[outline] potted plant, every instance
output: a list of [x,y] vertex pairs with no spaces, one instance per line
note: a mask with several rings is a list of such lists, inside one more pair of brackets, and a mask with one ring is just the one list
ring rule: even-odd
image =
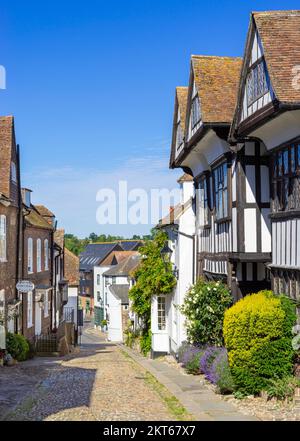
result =
[[107,329],[107,323],[108,325],[107,320],[106,321],[105,319],[101,321],[101,326],[103,331],[106,331]]

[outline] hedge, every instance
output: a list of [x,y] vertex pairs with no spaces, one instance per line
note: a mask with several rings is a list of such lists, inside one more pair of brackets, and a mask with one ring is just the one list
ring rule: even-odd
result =
[[276,296],[270,291],[264,291],[248,296],[241,300],[225,312],[223,333],[226,347],[228,351],[229,364],[236,388],[243,394],[257,394],[268,387],[273,378],[283,378],[292,374],[294,354],[292,346],[292,328],[296,320],[295,308],[291,301],[285,296]]

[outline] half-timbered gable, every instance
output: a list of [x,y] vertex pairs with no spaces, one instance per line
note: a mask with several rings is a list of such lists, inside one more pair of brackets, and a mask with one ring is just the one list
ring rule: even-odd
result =
[[176,160],[177,160],[184,149],[185,139],[185,130],[186,114],[186,110],[188,87],[176,87],[175,102],[174,116],[173,127],[173,131],[172,142],[170,164],[171,168]]
[[[230,136],[231,142],[236,142],[235,147],[242,159],[241,164],[245,177],[241,173],[240,178],[246,181],[245,191],[246,203],[256,204],[256,214],[248,207],[248,222],[252,223],[256,215],[256,230],[250,237],[244,234],[244,248],[255,247],[262,256],[270,248],[272,252],[272,263],[268,265],[272,275],[273,287],[276,292],[284,292],[300,299],[300,196],[300,39],[300,11],[272,11],[252,14],[246,48],[245,59],[241,77],[238,102]],[[247,149],[256,152],[254,163],[247,153]],[[256,192],[250,192],[254,178]],[[260,231],[261,239],[256,235]]]
[[[204,275],[208,278],[224,279],[231,284],[232,278],[232,271],[230,257],[234,251],[234,246],[237,242],[237,237],[233,237],[232,218],[232,187],[236,172],[234,155],[227,140],[236,104],[238,85],[242,63],[241,58],[192,56],[191,69],[187,102],[185,142],[184,148],[180,156],[171,164],[173,168],[180,167],[190,173],[194,178],[196,191],[197,231],[197,243],[198,275]],[[237,236],[237,227],[234,232]]]

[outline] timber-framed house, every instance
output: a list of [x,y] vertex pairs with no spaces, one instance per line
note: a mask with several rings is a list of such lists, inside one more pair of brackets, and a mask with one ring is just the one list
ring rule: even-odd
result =
[[[241,251],[248,246],[253,247],[255,243],[260,256],[269,251],[271,245],[272,255],[271,261],[265,263],[271,274],[272,288],[276,293],[285,293],[295,299],[300,299],[300,11],[271,11],[252,14],[246,46],[238,96],[238,101],[231,131],[230,140],[240,160],[242,172],[240,179],[245,180],[244,175],[248,176],[248,192],[250,199],[245,201],[245,194],[241,194],[239,217],[243,216],[241,206],[247,206],[248,212],[244,211],[244,222],[250,229],[248,240],[246,232],[240,231],[239,246]],[[269,242],[269,231],[271,235],[271,244]]]
[[[235,299],[261,288],[269,287],[268,274],[265,264],[271,261],[271,241],[268,220],[270,203],[268,192],[260,196],[259,206],[255,198],[259,175],[268,176],[268,164],[261,170],[256,157],[258,145],[243,145],[243,153],[237,151],[229,144],[228,139],[236,106],[238,87],[242,65],[242,58],[196,56],[192,56],[190,79],[186,102],[185,134],[183,141],[179,132],[182,125],[181,115],[183,111],[183,88],[177,89],[176,94],[172,149],[170,167],[182,169],[193,176],[195,184],[196,216],[196,244],[197,277],[203,276],[209,279],[225,281],[229,286]],[[253,223],[260,225],[254,237]],[[266,209],[261,220],[261,208]]]

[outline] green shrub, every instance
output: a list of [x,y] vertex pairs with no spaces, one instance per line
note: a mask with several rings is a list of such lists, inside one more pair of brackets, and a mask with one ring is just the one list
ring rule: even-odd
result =
[[7,351],[12,357],[18,361],[23,361],[27,359],[30,351],[29,345],[25,337],[19,334],[7,333],[6,342],[6,347]]
[[284,399],[292,400],[294,396],[296,387],[300,387],[300,380],[291,376],[287,376],[289,377],[284,377],[280,379],[271,379],[269,384],[266,389],[267,394],[269,399],[276,398],[279,400],[286,400]]
[[142,335],[140,339],[140,347],[141,351],[144,356],[147,356],[151,350],[152,344],[152,334],[150,330],[149,331],[142,333]]
[[234,381],[239,391],[243,394],[256,394],[265,389],[269,384],[271,379],[278,378],[283,378],[292,374],[294,353],[292,346],[292,328],[296,320],[295,309],[291,301],[286,296],[276,296],[270,291],[262,291],[262,292],[248,296],[237,303],[225,313],[224,326],[224,332],[225,344],[228,351],[229,363]]
[[195,285],[190,288],[186,295],[181,311],[186,317],[186,321],[188,341],[192,344],[222,346],[223,340],[222,328],[225,310],[232,304],[232,297],[226,285],[220,282],[208,282],[203,279],[199,279]]

